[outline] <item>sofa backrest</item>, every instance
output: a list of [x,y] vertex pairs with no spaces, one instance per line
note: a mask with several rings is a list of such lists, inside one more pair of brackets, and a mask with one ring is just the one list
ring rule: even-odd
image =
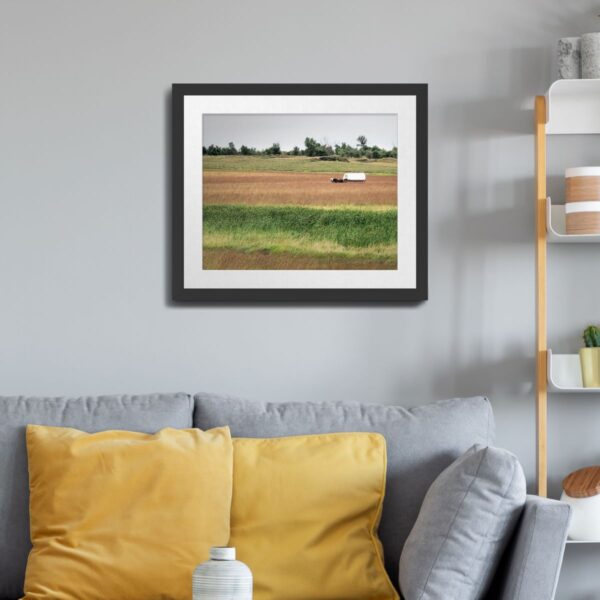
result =
[[386,567],[392,581],[397,586],[399,558],[405,541],[416,519],[425,494],[432,482],[443,469],[475,443],[491,446],[494,435],[494,421],[490,402],[484,397],[445,400],[413,409],[369,404],[315,403],[263,403],[207,394],[195,394],[194,426],[206,429],[228,424],[234,437],[267,437],[345,431],[374,431],[384,435],[387,442],[388,464],[387,484],[380,530],[380,537],[384,546]]
[[29,524],[29,495],[27,459],[25,437],[25,425],[30,424],[70,427],[90,432],[114,429],[137,431],[152,433],[166,427],[187,428],[192,426],[192,398],[186,394],[168,394],[164,395],[112,396],[70,398],[48,398],[0,397],[0,598],[22,598],[25,569],[30,547]]

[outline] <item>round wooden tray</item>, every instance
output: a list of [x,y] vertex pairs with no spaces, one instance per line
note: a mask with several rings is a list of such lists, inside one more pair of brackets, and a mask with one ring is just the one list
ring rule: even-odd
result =
[[586,498],[595,496],[600,494],[600,466],[589,466],[575,471],[570,474],[562,482],[564,492],[571,498]]

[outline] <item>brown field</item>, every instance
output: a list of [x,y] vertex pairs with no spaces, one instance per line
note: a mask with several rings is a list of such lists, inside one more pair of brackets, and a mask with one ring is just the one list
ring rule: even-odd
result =
[[203,203],[208,204],[271,204],[284,205],[288,204],[325,206],[330,205],[380,205],[397,206],[397,176],[367,176],[367,181],[363,183],[345,183],[335,184],[328,181],[332,177],[340,177],[340,172],[324,173],[244,172],[203,171]]
[[266,251],[243,252],[225,249],[204,249],[203,256],[203,268],[217,270],[229,269],[240,270],[330,270],[338,269],[369,270],[396,269],[395,259],[394,262],[328,257],[297,256],[285,253],[277,254],[272,254]]

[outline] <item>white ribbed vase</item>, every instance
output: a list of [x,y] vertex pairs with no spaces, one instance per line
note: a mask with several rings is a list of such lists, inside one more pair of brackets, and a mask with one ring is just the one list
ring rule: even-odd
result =
[[210,551],[210,560],[196,567],[192,577],[193,600],[252,600],[253,581],[252,574],[248,566],[241,562],[236,560],[236,548],[214,547]]

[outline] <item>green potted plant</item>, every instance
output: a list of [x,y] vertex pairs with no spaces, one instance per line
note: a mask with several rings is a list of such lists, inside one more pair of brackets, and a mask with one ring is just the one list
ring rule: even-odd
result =
[[584,330],[583,339],[586,347],[579,350],[582,374],[583,386],[587,388],[594,387],[600,387],[600,328],[590,325]]

